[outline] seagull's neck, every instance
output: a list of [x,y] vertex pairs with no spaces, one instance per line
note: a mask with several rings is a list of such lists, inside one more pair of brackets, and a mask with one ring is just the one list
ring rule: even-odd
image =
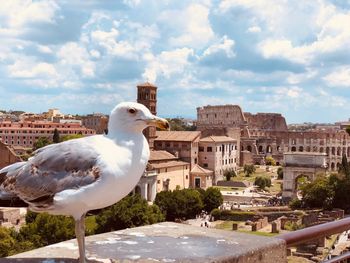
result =
[[128,145],[138,143],[142,141],[144,136],[143,135],[142,133],[138,132],[123,131],[117,130],[119,131],[110,132],[105,136],[107,137],[115,142],[116,144],[121,145]]

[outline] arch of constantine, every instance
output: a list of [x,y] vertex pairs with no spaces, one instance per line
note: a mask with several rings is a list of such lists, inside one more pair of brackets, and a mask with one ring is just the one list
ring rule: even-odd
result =
[[297,197],[297,181],[300,176],[306,176],[311,181],[315,180],[316,177],[322,174],[325,175],[327,168],[326,157],[327,157],[326,153],[306,152],[288,152],[284,153],[283,182],[283,190],[282,195],[283,199],[288,200],[292,199]]

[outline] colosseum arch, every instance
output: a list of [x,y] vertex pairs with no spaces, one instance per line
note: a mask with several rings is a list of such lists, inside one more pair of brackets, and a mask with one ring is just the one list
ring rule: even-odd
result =
[[252,146],[250,145],[247,146],[247,151],[252,152]]
[[334,147],[332,147],[331,150],[332,155],[335,155],[336,153],[336,148]]
[[294,145],[292,148],[291,146],[291,151],[294,152],[296,152],[296,147]]
[[320,147],[319,152],[322,153],[324,152],[324,148],[322,147]]
[[303,152],[304,151],[304,147],[303,146],[299,146],[299,152]]
[[330,148],[328,147],[326,147],[326,153],[328,156],[330,152]]
[[269,145],[267,145],[266,149],[266,153],[272,153],[272,147]]
[[339,146],[337,149],[337,155],[340,156],[341,154],[341,148]]
[[259,145],[258,149],[259,153],[263,153],[263,146],[261,145]]
[[311,147],[309,146],[306,147],[306,152],[311,152]]

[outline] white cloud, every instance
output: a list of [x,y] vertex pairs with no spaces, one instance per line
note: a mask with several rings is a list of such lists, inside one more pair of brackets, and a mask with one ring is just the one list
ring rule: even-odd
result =
[[220,39],[220,42],[215,44],[213,44],[206,49],[203,54],[204,56],[208,56],[212,54],[217,53],[221,51],[224,51],[227,56],[228,57],[230,58],[235,57],[235,53],[234,53],[233,49],[235,42],[235,41],[229,38],[225,35]]
[[346,66],[348,67],[342,67],[337,69],[333,72],[327,75],[323,78],[329,86],[338,87],[350,87],[350,66]]
[[170,51],[163,51],[157,56],[152,59],[149,57],[150,60],[142,76],[149,81],[155,82],[158,76],[161,75],[165,77],[165,78],[169,78],[171,75],[176,74],[183,72],[185,68],[189,64],[188,57],[194,54],[193,50],[188,48],[180,48],[182,49],[177,49]]
[[178,31],[178,35],[176,36],[170,37],[170,44],[174,46],[180,46],[199,47],[204,46],[214,37],[214,33],[211,26],[208,18],[209,12],[209,7],[201,4],[190,4],[185,10],[169,11],[164,11],[160,16],[160,21],[167,24],[171,25],[175,32]]
[[247,30],[247,32],[252,33],[260,33],[261,32],[261,28],[258,26],[251,26],[253,27],[249,27]]
[[28,60],[17,60],[14,64],[9,66],[8,69],[9,72],[11,77],[20,78],[29,78],[42,77],[47,78],[56,76],[57,74],[55,67],[51,64],[46,63],[44,62],[36,63],[32,61]]
[[298,73],[300,74],[293,73],[289,73],[289,75],[287,77],[287,83],[293,85],[301,83],[313,78],[318,74],[317,70],[313,69],[308,69],[306,73]]
[[59,50],[57,54],[57,58],[58,57],[60,61],[59,63],[66,66],[76,66],[80,68],[80,70],[84,77],[94,77],[95,73],[95,63],[94,63],[90,60],[90,56],[88,52],[85,48],[86,47],[81,46],[74,42],[69,42],[62,46]]
[[43,53],[50,54],[52,54],[53,53],[52,49],[48,46],[42,45],[38,45],[38,50]]
[[19,0],[13,0],[9,1],[2,1],[0,7],[0,16],[4,18],[8,27],[20,28],[30,22],[42,22],[53,23],[55,14],[59,7],[56,2],[51,0],[45,1]]

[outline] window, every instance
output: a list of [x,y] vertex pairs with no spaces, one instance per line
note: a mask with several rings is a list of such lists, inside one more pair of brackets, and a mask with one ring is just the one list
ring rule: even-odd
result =
[[207,152],[212,152],[212,147],[207,147]]
[[199,147],[199,152],[204,152],[204,147],[200,146]]
[[208,168],[208,163],[203,163],[203,167]]

